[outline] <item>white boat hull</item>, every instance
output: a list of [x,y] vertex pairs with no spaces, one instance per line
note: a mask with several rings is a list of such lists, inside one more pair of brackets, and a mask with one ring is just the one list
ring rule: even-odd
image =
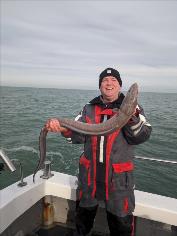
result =
[[[37,228],[41,223],[41,200],[46,196],[52,196],[52,200],[54,205],[54,223],[66,223],[68,215],[68,211],[74,212],[74,203],[76,199],[77,177],[57,172],[53,172],[54,176],[47,180],[41,179],[42,172],[38,172],[35,183],[33,183],[32,175],[24,179],[28,184],[22,188],[18,187],[16,183],[2,190],[0,194],[0,233],[4,236],[22,236],[26,234],[25,229],[21,230],[22,233],[18,235],[17,233],[20,232],[20,229],[13,230],[13,234],[8,234],[9,230],[13,228],[12,223],[16,221],[20,217],[24,218],[21,216],[33,208],[40,213],[36,213],[36,219],[34,218],[26,223],[26,229],[31,230],[29,225],[33,228]],[[177,199],[162,196],[136,190],[135,191],[136,206],[134,215],[147,222],[150,221],[154,221],[158,224],[164,224],[163,228],[167,229],[172,226],[177,226]],[[102,222],[101,215],[104,215],[104,206],[101,206],[98,214],[96,227],[99,232],[104,227],[103,232],[107,231],[106,220],[104,225]],[[177,234],[168,234],[172,236]],[[35,209],[35,204],[37,208]],[[24,220],[25,222],[25,215]]]

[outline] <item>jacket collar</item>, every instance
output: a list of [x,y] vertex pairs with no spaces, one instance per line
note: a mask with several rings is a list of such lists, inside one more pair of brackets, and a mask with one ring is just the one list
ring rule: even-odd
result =
[[98,105],[104,108],[119,108],[125,96],[123,93],[120,93],[120,94],[117,100],[116,100],[111,103],[106,104],[104,103],[103,102],[101,98],[101,95],[97,97],[96,97],[89,102],[90,104],[94,105]]

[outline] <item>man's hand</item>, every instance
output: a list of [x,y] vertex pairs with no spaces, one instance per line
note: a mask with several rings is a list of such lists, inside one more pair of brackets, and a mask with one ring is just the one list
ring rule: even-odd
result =
[[68,130],[68,129],[61,126],[60,125],[59,121],[57,120],[59,119],[54,118],[52,119],[50,119],[46,122],[45,127],[47,131],[54,132],[67,132]]
[[134,114],[133,112],[133,116],[139,117],[137,116],[139,116],[139,112],[140,112],[138,105],[135,109]]

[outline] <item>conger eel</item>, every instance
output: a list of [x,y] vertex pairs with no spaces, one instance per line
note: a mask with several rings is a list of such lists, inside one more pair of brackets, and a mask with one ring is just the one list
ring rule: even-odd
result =
[[[90,124],[77,121],[65,118],[57,118],[61,126],[77,132],[80,133],[87,135],[105,135],[111,133],[117,129],[119,129],[123,127],[129,120],[134,113],[137,105],[138,90],[138,86],[137,83],[133,83],[135,84],[132,84],[127,93],[118,111],[113,117],[106,121],[102,123],[98,124]],[[44,126],[41,130],[39,138],[39,148],[40,156],[38,164],[34,172],[33,177],[33,183],[36,174],[38,170],[42,168],[45,160],[46,160],[46,140],[47,132],[48,132]]]

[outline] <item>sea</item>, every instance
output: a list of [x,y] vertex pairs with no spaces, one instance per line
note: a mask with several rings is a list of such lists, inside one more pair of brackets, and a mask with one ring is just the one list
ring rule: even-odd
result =
[[[99,91],[89,90],[75,90],[65,89],[43,88],[7,87],[0,87],[0,147],[10,159],[17,159],[16,164],[17,170],[12,173],[7,170],[0,172],[0,190],[20,180],[20,163],[22,164],[24,172],[24,177],[33,173],[37,165],[39,157],[39,138],[40,130],[48,119],[54,117],[65,117],[73,119],[82,109],[82,107],[94,97],[99,95]],[[146,116],[152,127],[152,133],[150,139],[144,143],[135,147],[135,156],[154,158],[177,161],[177,93],[157,93],[147,92],[140,92],[138,99],[138,103],[143,106]],[[140,160],[135,158],[135,173],[136,189],[143,191],[162,195],[170,197],[177,198],[177,164],[171,164],[148,161],[149,160]],[[66,139],[58,133],[49,133],[47,136],[47,159],[52,160],[52,170],[72,175],[78,175],[78,163],[79,157],[83,150],[82,144],[69,144]]]

